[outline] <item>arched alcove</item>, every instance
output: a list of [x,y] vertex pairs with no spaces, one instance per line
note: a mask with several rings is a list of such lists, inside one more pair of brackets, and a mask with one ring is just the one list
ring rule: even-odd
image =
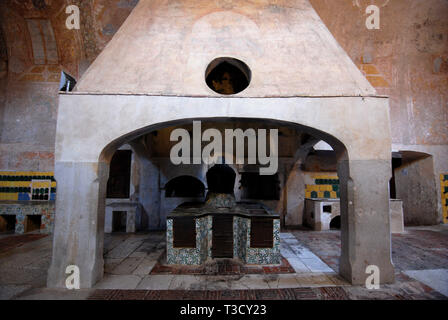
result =
[[236,174],[232,168],[225,164],[217,164],[208,170],[206,174],[209,192],[215,193],[219,193],[232,194],[234,190]]
[[205,187],[203,183],[198,179],[194,177],[185,175],[181,176],[171,179],[165,186],[165,197],[170,198],[197,198],[204,197],[205,193]]
[[434,171],[434,160],[432,155],[426,153],[413,151],[403,151],[396,152],[393,163],[393,179],[392,181],[394,185],[396,198],[403,201],[403,212],[404,224],[409,226],[428,225],[434,225],[441,222],[441,216],[438,209],[438,192],[436,182],[436,177]]
[[330,222],[330,229],[337,230],[339,230],[341,227],[341,218],[340,216],[336,216],[332,218]]

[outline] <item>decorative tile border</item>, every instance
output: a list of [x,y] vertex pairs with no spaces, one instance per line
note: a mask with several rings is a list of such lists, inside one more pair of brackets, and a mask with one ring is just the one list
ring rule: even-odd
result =
[[54,173],[52,172],[10,171],[0,172],[0,201],[42,201],[55,200],[56,192],[56,182],[54,178]]
[[33,202],[33,204],[29,203],[20,204],[20,203],[0,203],[0,215],[16,215],[16,220],[15,233],[19,234],[23,234],[25,231],[25,222],[26,216],[33,215],[41,215],[41,227],[40,232],[46,234],[51,234],[53,230],[55,211],[55,203],[52,201],[45,201],[37,204]]
[[233,247],[234,256],[242,261],[246,261],[247,245],[247,230],[251,220],[236,216],[234,218],[234,230],[239,231],[233,233],[234,240],[233,241],[234,249]]
[[338,179],[337,175],[320,175],[318,176],[313,176],[314,184],[306,185],[305,190],[306,194],[306,198],[319,198],[336,199],[340,197],[339,179]]
[[202,243],[203,239],[206,239],[207,223],[203,223],[204,218],[200,218],[195,220],[196,232],[196,248],[173,248],[173,219],[167,219],[167,264],[186,265],[200,265],[203,261],[204,256],[201,252],[203,247]]
[[250,224],[250,219],[249,221],[247,231],[247,242],[245,263],[250,264],[281,264],[280,243],[280,219],[273,219],[273,234],[274,238],[273,244],[273,248],[250,248],[250,231],[251,233]]

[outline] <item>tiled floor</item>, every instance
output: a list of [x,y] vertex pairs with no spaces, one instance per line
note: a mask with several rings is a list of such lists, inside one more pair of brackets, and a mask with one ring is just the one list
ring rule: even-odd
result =
[[105,277],[94,289],[75,291],[44,289],[51,256],[51,236],[24,244],[18,236],[17,241],[21,246],[14,246],[0,254],[0,299],[42,299],[51,298],[84,299],[88,297],[99,299],[180,299],[185,296],[191,299],[219,299],[239,297],[239,299],[263,298],[282,299],[310,298],[321,299],[447,299],[445,290],[448,277],[448,226],[425,228],[409,228],[404,235],[393,235],[393,259],[396,269],[396,282],[391,285],[383,285],[380,290],[368,290],[363,287],[349,285],[337,275],[340,246],[340,237],[337,231],[320,232],[304,231],[293,231],[281,233],[281,253],[288,261],[296,273],[278,274],[191,275],[167,274],[150,274],[165,249],[165,234],[161,232],[142,234],[117,234],[105,237]]
[[0,238],[0,253],[9,251],[10,250],[14,249],[23,245],[29,242],[32,242],[45,237],[47,236],[46,234],[42,234],[30,233],[31,234],[16,235],[12,234],[8,236]]
[[[202,273],[192,272],[188,275],[168,267],[164,268],[160,263],[163,259],[165,244],[164,233],[152,233],[148,235],[128,235],[124,234],[111,236],[107,234],[105,244],[105,267],[106,273],[104,279],[95,286],[99,289],[119,289],[194,290],[227,290],[296,288],[302,287],[347,285],[348,284],[317,256],[307,248],[300,244],[292,233],[281,233],[281,253],[290,264],[283,271],[277,266],[257,267],[251,267],[261,272],[251,272],[240,268],[238,272],[227,272],[216,275],[207,274],[205,268]],[[192,268],[180,268],[185,271]]]

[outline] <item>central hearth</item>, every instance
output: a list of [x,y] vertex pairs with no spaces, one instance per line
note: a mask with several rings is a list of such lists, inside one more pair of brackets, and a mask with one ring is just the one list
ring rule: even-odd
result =
[[167,218],[167,263],[182,265],[200,265],[213,259],[237,259],[246,264],[281,264],[279,231],[280,233],[280,216],[260,203],[236,202],[233,191],[236,176],[232,168],[225,165],[216,165],[207,172],[207,181],[209,188],[205,203],[185,203],[177,207]]

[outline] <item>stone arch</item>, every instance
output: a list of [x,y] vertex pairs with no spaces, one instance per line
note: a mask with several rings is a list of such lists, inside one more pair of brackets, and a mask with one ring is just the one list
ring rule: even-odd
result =
[[[387,100],[375,97],[281,98],[203,98],[154,96],[69,94],[60,96],[56,150],[55,176],[60,182],[56,206],[57,210],[54,238],[53,259],[49,272],[48,283],[50,287],[64,287],[64,265],[78,264],[84,277],[81,281],[81,287],[92,287],[103,275],[103,246],[105,178],[108,172],[108,163],[114,151],[121,145],[155,129],[180,124],[191,119],[210,121],[231,121],[235,119],[262,121],[286,125],[298,126],[311,135],[328,142],[336,152],[338,159],[338,173],[341,184],[341,243],[340,274],[352,283],[363,284],[366,278],[365,269],[368,265],[377,265],[381,270],[381,283],[393,282],[394,273],[391,262],[388,182],[390,177],[390,131],[388,117]],[[75,190],[78,201],[74,205],[72,188],[77,185],[84,186]],[[76,246],[68,240],[79,237]],[[212,117],[209,110],[214,110]]]

